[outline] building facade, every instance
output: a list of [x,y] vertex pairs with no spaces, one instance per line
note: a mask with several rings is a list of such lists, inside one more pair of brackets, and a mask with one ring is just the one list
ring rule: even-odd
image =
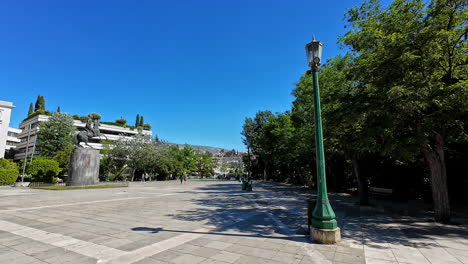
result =
[[7,140],[14,140],[12,136],[9,136],[10,126],[9,128],[11,113],[12,109],[15,108],[15,107],[12,102],[2,101],[0,101],[0,158],[4,158],[5,154],[5,151],[9,149],[10,145],[7,144]]
[[[36,150],[37,132],[39,131],[41,123],[48,120],[50,116],[44,115],[37,115],[23,121],[19,126],[22,132],[18,136],[19,142],[16,148],[15,160],[19,160],[29,158],[34,154],[34,156],[38,154]],[[127,140],[139,134],[139,130],[112,125],[104,124],[100,124],[99,128],[101,135],[100,137],[91,138],[87,144],[98,150],[103,149],[102,140],[110,140],[115,141],[121,139]],[[74,120],[74,125],[78,131],[84,130],[85,126],[85,123],[79,120]],[[141,130],[141,133],[146,136],[152,136],[152,131],[146,130]]]
[[11,149],[16,149],[17,145],[22,141],[18,138],[18,135],[22,132],[21,129],[20,129],[9,127],[8,129],[5,152],[7,152]]

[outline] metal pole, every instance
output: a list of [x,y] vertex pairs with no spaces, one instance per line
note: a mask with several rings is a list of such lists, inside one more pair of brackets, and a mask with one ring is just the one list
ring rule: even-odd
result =
[[328,198],[326,180],[326,175],[324,151],[323,140],[321,115],[320,96],[318,77],[318,67],[312,67],[312,72],[314,91],[314,101],[315,123],[315,132],[316,154],[318,185],[318,192],[316,205],[312,215],[312,225],[314,228],[325,229],[333,229],[337,228],[336,216],[329,202]]
[[35,138],[32,150],[30,161],[30,163],[32,163],[35,150],[35,148],[37,140],[37,136],[36,134],[36,138]]
[[29,126],[27,142],[26,150],[25,155],[23,167],[22,178],[21,176],[21,181],[24,182],[24,178],[26,166],[27,158],[29,147],[30,136],[31,130],[31,124],[30,122]]

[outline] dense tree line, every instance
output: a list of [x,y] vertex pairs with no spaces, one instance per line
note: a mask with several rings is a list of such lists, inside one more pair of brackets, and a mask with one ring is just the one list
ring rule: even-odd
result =
[[[320,72],[321,101],[329,185],[336,190],[357,187],[361,204],[368,204],[368,186],[392,187],[399,198],[406,198],[410,193],[414,196],[419,193],[424,197],[424,190],[429,188],[434,204],[436,221],[445,222],[450,221],[450,210],[448,177],[463,183],[462,177],[452,168],[463,168],[462,160],[468,158],[468,138],[466,131],[468,123],[467,16],[467,2],[460,0],[435,0],[428,4],[420,0],[395,0],[385,9],[376,0],[371,0],[347,11],[346,16],[350,30],[340,38],[340,43],[350,51],[346,54],[329,59]],[[300,78],[293,92],[295,98],[291,110],[284,113],[273,113],[269,111],[259,111],[254,118],[246,118],[243,128],[244,142],[252,153],[252,171],[267,179],[313,184],[314,174],[314,140],[312,77],[306,74]]]
[[171,145],[142,135],[129,140],[119,140],[106,145],[104,150],[101,151],[103,155],[101,162],[101,175],[112,180],[121,180],[128,179],[132,181],[138,179],[166,180],[171,178],[174,179],[178,176],[188,173],[196,173],[201,176],[214,174],[214,169],[217,165],[217,160],[208,152],[203,152],[197,151],[187,145],[182,149],[175,145]]

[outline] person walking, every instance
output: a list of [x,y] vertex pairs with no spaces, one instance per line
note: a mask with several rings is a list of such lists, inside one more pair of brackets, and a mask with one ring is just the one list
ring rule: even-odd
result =
[[184,179],[184,175],[182,175],[181,174],[180,179],[181,184],[183,184]]

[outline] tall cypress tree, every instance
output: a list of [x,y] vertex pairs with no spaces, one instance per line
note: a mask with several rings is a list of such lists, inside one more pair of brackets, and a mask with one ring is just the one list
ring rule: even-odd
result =
[[144,123],[144,118],[142,115],[140,118],[140,122],[139,126],[142,127]]
[[40,98],[41,102],[41,107],[42,105],[41,109],[44,110],[45,110],[46,106],[45,108],[45,100],[44,96],[41,96],[41,100]]
[[61,110],[60,105],[59,107],[58,105],[57,112],[59,112],[60,114]]
[[29,116],[34,112],[33,105],[34,104],[30,103],[28,112],[28,116]]
[[137,114],[135,123],[135,127],[138,127],[140,123],[140,118],[139,114]]
[[38,96],[35,103],[34,111],[40,110],[41,108],[41,99],[40,101],[41,96],[39,94]]

